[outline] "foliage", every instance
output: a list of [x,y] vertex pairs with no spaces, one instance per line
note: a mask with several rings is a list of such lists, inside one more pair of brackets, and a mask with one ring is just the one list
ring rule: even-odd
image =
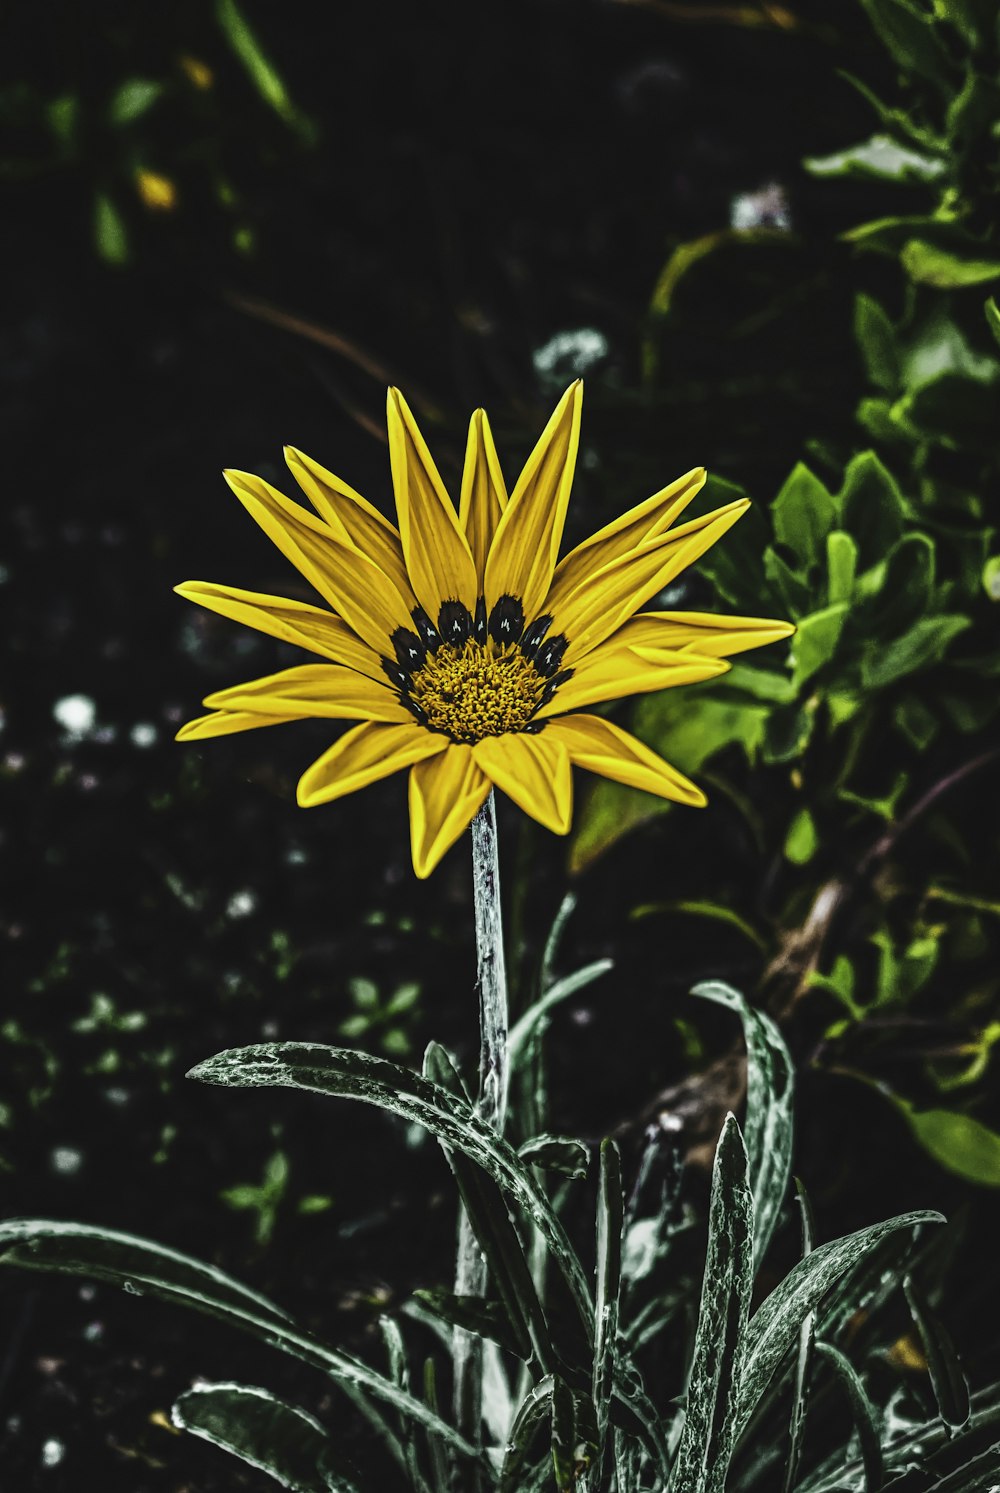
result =
[[[559,1214],[573,1212],[563,1166],[545,1170],[552,1151],[523,1135],[520,1154],[479,1118],[446,1054],[431,1044],[422,1076],[381,1058],[316,1044],[267,1044],[222,1053],[193,1069],[191,1077],[230,1087],[284,1086],[370,1103],[427,1129],[444,1146],[475,1234],[489,1263],[492,1294],[485,1299],[455,1297],[440,1289],[418,1293],[403,1319],[383,1318],[387,1372],[340,1351],[216,1268],[143,1239],[90,1226],[17,1219],[0,1226],[0,1260],[9,1265],[88,1276],[212,1315],[323,1372],[370,1421],[380,1450],[413,1493],[446,1493],[451,1486],[627,1493],[667,1487],[674,1493],[743,1493],[772,1483],[785,1459],[788,1491],[863,1490],[977,1486],[974,1479],[1000,1472],[993,1442],[1000,1386],[979,1397],[972,1413],[962,1372],[947,1334],[913,1282],[921,1251],[913,1243],[937,1213],[911,1213],[820,1245],[807,1233],[807,1252],[785,1277],[753,1304],[754,1281],[788,1187],[792,1146],[792,1066],[778,1028],[729,987],[713,983],[693,992],[734,1011],[744,1024],[749,1093],[744,1127],[728,1116],[715,1151],[703,1272],[687,1273],[675,1254],[678,1237],[688,1227],[675,1185],[653,1185],[663,1137],[654,1139],[626,1203],[619,1152],[613,1140],[600,1146],[596,1204],[595,1288]],[[304,1493],[350,1493],[377,1473],[345,1464],[335,1434],[306,1412],[255,1386],[226,1382],[199,1386],[178,1399],[173,1421]],[[439,1385],[456,1330],[482,1338],[489,1368],[483,1446],[453,1428],[441,1411]],[[919,1412],[902,1382],[881,1382],[897,1329],[886,1312],[894,1290],[903,1289],[925,1349],[936,1410]],[[684,1400],[665,1400],[655,1352],[669,1342],[672,1371],[687,1380]],[[793,1452],[785,1451],[792,1373],[796,1376]],[[850,1411],[846,1424],[829,1410],[839,1394]]]

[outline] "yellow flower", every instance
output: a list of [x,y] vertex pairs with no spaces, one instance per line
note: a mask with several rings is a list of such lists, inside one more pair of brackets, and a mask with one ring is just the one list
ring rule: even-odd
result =
[[295,448],[286,448],[287,466],[315,511],[310,512],[255,476],[230,470],[225,478],[249,513],[327,604],[327,608],[210,583],[187,582],[177,592],[198,604],[308,650],[324,659],[215,692],[203,701],[213,712],[182,727],[178,740],[195,740],[310,717],[359,721],[306,770],[298,785],[298,803],[307,807],[336,799],[408,767],[412,857],[417,876],[426,877],[470,822],[495,784],[544,826],[561,835],[571,827],[573,765],[680,803],[702,806],[706,798],[693,783],[619,726],[585,708],[722,674],[727,656],[789,635],[787,622],[696,613],[640,610],[729,529],[749,505],[742,499],[686,523],[675,522],[705,482],[705,470],[695,468],[558,559],[579,441],[582,386],[578,381],[564,395],[508,497],[486,415],[479,409],[471,418],[458,510],[452,504],[414,418],[398,390],[388,391],[388,431],[398,530],[351,487]]
[[135,180],[138,193],[146,207],[153,211],[171,211],[177,206],[177,190],[173,181],[165,176],[145,169],[141,169],[136,172]]

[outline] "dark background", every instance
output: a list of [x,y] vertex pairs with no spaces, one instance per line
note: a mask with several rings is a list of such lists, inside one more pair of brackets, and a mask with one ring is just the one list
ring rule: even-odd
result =
[[[487,406],[507,473],[513,476],[576,364],[536,358],[561,333],[596,330],[605,351],[588,369],[582,455],[571,523],[582,533],[698,462],[766,497],[813,438],[851,449],[848,389],[858,378],[836,231],[878,205],[876,187],[812,182],[798,164],[860,135],[871,121],[836,69],[888,70],[860,9],[822,2],[747,23],[747,7],[568,2],[335,6],[247,4],[243,13],[281,82],[267,100],[227,29],[224,6],[101,3],[14,7],[6,45],[2,334],[6,643],[3,734],[6,982],[0,1129],[5,1212],[75,1217],[141,1232],[223,1263],[353,1347],[372,1353],[376,1309],[447,1275],[453,1208],[439,1157],[378,1117],[283,1094],[223,1095],[183,1083],[188,1066],[222,1047],[278,1036],[332,1041],[358,1007],[356,980],[377,985],[381,1009],[403,983],[420,986],[416,1005],[357,1039],[376,1047],[388,1029],[404,1058],[435,1035],[469,1058],[474,1044],[473,951],[467,866],[461,845],[425,885],[409,870],[403,779],[307,814],[294,807],[294,779],[330,738],[319,722],[181,748],[171,737],[210,689],[293,662],[289,649],[186,606],[169,589],[188,577],[303,595],[296,576],[247,520],[218,475],[231,464],[280,482],[282,443],[298,444],[384,507],[389,504],[384,385],[397,382],[416,409],[447,480],[456,478],[469,411]],[[80,1285],[13,1275],[0,1281],[3,1466],[11,1488],[163,1490],[269,1487],[269,1480],[166,1428],[162,1416],[195,1375],[256,1379],[322,1410],[318,1386],[209,1323]],[[552,1045],[558,1125],[591,1138],[636,1120],[692,1055],[672,1015],[692,978],[716,973],[752,987],[764,962],[737,939],[662,936],[630,912],[711,876],[732,905],[767,909],[768,882],[724,802],[693,825],[673,814],[630,838],[579,878],[566,966],[615,951],[617,971],[556,1026]],[[915,1152],[899,1121],[869,1093],[805,1077],[798,1166],[841,1232],[905,1206],[982,1206]],[[649,303],[671,249],[729,224],[734,198],[777,185],[796,247],[792,270],[763,257],[690,310],[649,379]],[[516,1001],[529,996],[542,940],[567,886],[566,846],[504,809],[501,828]],[[222,1192],[257,1183],[276,1154],[287,1168],[269,1239]],[[113,101],[134,78],[162,87],[149,109],[116,124]],[[136,186],[140,170],[172,182],[170,207],[148,208]],[[74,695],[92,703],[93,720],[74,733],[53,712]],[[699,1061],[731,1035],[699,1011]],[[760,327],[734,344],[732,320],[757,317]],[[960,1312],[970,1322],[983,1305],[970,1284]],[[777,789],[774,769],[754,785],[763,800]]]

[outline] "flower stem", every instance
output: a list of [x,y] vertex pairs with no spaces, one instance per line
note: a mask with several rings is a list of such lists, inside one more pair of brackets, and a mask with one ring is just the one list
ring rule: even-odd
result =
[[[494,795],[492,791],[471,825],[478,984],[480,1007],[480,1065],[478,1111],[485,1121],[502,1133],[506,1110],[508,1087],[507,1043],[508,1033],[507,987],[502,924]],[[478,1446],[480,1440],[482,1413],[482,1341],[476,1336],[456,1327],[453,1342],[455,1418],[461,1431]],[[460,1218],[455,1293],[461,1296],[485,1296],[487,1282],[486,1262],[463,1208]]]

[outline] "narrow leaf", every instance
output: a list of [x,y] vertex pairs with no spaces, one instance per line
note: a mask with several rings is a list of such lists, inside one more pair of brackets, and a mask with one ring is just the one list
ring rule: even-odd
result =
[[911,1313],[920,1333],[927,1361],[929,1375],[941,1418],[951,1427],[959,1429],[968,1422],[971,1407],[968,1385],[954,1344],[944,1325],[928,1305],[911,1279],[907,1278],[904,1283],[904,1290]]
[[866,1493],[880,1493],[884,1478],[884,1468],[878,1415],[855,1368],[840,1350],[827,1343],[819,1342],[816,1346],[817,1354],[830,1365],[847,1395],[861,1451]]
[[601,1167],[597,1217],[595,1339],[592,1379],[592,1397],[597,1420],[597,1451],[593,1476],[595,1487],[601,1488],[603,1464],[617,1358],[619,1302],[621,1279],[624,1208],[620,1154],[614,1141],[607,1139],[602,1143],[600,1155]]

